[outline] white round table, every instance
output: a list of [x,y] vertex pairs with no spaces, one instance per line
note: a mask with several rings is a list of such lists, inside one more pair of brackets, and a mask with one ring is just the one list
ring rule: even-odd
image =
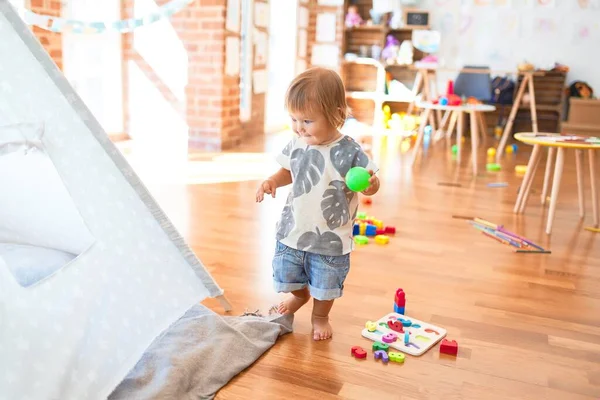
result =
[[[415,146],[412,164],[414,164],[423,140],[425,126],[432,111],[435,110],[447,111],[446,115],[450,115],[452,119],[450,123],[451,127],[445,137],[449,140],[453,130],[453,124],[452,122],[455,118],[457,126],[457,161],[460,162],[461,158],[462,137],[463,129],[463,119],[465,113],[470,115],[472,156],[473,170],[473,174],[477,176],[477,153],[479,130],[479,124],[482,120],[481,113],[494,111],[496,107],[491,105],[483,104],[464,104],[457,106],[434,104],[430,102],[417,102],[417,106],[423,110],[421,117],[421,121]],[[485,136],[485,131],[480,133]]]

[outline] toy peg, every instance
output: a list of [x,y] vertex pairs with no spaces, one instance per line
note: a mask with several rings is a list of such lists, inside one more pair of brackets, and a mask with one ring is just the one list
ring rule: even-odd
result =
[[367,321],[365,326],[369,332],[373,332],[377,330],[377,325],[376,323],[371,321]]
[[405,355],[401,353],[397,352],[389,352],[388,355],[389,359],[393,362],[400,363],[404,363],[405,359]]
[[365,359],[367,355],[366,351],[363,348],[359,346],[353,346],[351,349],[351,355],[358,359]]
[[374,352],[374,357],[376,360],[379,359],[385,364],[386,364],[389,362],[389,358],[388,353],[382,350],[379,350]]
[[389,345],[379,342],[375,342],[374,344],[373,342],[372,350],[375,351],[380,351],[378,350],[386,351],[386,353],[389,349]]

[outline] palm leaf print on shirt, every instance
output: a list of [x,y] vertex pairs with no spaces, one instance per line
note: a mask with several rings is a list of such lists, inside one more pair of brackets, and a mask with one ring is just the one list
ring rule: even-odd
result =
[[325,166],[325,160],[323,155],[318,150],[306,148],[308,150],[300,149],[295,149],[292,153],[290,162],[293,179],[293,190],[292,190],[294,198],[309,193],[314,186],[318,184],[324,172]]
[[354,195],[354,194],[346,185],[344,181],[338,180],[334,180],[329,183],[329,188],[324,192],[322,201],[321,202],[321,210],[329,228],[329,229],[333,230],[348,223],[351,217],[350,214],[349,205]]
[[367,155],[362,150],[358,144],[349,138],[344,138],[331,148],[330,152],[330,156],[333,165],[343,178],[344,178],[351,167],[356,166],[366,167],[369,161]]
[[342,255],[343,249],[343,244],[341,238],[336,234],[329,231],[322,234],[317,226],[316,228],[316,232],[306,232],[299,237],[297,245],[299,250],[312,252],[317,254],[338,255]]
[[281,240],[287,237],[294,227],[295,225],[295,221],[293,213],[293,196],[291,192],[287,198],[286,203],[283,209],[281,218],[277,225],[277,229],[276,236],[277,240]]

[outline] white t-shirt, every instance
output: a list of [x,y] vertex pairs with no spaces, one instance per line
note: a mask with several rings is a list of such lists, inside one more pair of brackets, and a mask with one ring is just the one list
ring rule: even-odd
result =
[[293,138],[277,157],[277,162],[284,168],[291,171],[292,179],[292,187],[278,223],[276,236],[277,240],[291,248],[329,256],[339,256],[351,252],[353,248],[352,229],[358,208],[358,195],[349,189],[345,183],[345,177],[350,168],[360,166],[377,172],[377,167],[354,140],[348,136],[344,135],[339,139],[327,145],[310,146],[300,137]]

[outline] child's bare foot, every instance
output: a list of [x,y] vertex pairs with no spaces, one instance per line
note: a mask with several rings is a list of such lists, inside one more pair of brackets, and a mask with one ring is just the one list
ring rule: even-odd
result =
[[313,332],[313,338],[315,341],[324,340],[330,339],[332,337],[333,333],[331,325],[330,325],[328,317],[316,316],[313,314],[312,318]]
[[310,295],[308,290],[309,289],[305,288],[297,291],[293,291],[291,295],[279,304],[277,310],[281,315],[293,314],[305,304],[309,301]]

